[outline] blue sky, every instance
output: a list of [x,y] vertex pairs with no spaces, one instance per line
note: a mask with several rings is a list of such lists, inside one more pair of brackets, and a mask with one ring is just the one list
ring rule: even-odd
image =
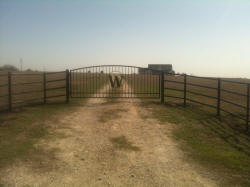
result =
[[119,0],[71,0],[0,0],[0,65],[9,63],[19,67],[19,59],[23,58],[23,67],[41,70],[60,70],[100,64],[117,64],[145,66],[150,63],[171,63],[177,72],[206,76],[233,77],[250,77],[250,0],[140,0],[129,0],[125,1]]

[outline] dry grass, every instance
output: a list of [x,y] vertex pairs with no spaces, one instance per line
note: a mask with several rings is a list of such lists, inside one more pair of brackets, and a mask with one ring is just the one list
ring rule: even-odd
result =
[[[122,112],[126,112],[126,110],[122,108],[113,108],[115,109],[111,109],[103,111],[104,112],[100,114],[98,118],[99,118],[99,122],[106,123],[104,122],[110,121],[116,119],[120,117],[120,113]],[[111,103],[113,103],[112,100]],[[110,102],[109,100],[108,102]]]
[[[4,169],[8,166],[15,163],[16,160],[23,161],[27,164],[32,163],[36,168],[41,169],[50,169],[47,167],[53,167],[55,163],[55,159],[54,150],[49,151],[37,147],[37,142],[44,138],[46,139],[55,138],[55,135],[51,136],[50,126],[48,124],[53,121],[58,121],[58,115],[65,115],[65,114],[73,111],[83,104],[77,100],[73,100],[70,104],[50,104],[37,106],[27,107],[23,107],[22,111],[9,113],[0,113],[0,170]],[[60,136],[58,134],[57,138]]]
[[[44,95],[43,88],[44,90],[43,81],[43,74],[38,72],[36,73],[12,73],[11,80],[12,84],[11,88],[12,92],[12,107],[15,108],[26,105],[33,104],[43,103],[45,101],[43,99]],[[46,90],[47,99],[47,103],[58,102],[64,102],[67,96],[53,97],[53,96],[62,95],[66,95],[66,80],[61,80],[63,81],[52,82],[46,83],[46,88],[48,89],[60,87],[64,87],[64,88],[53,90]],[[8,86],[0,87],[0,100],[0,104],[1,110],[8,110]],[[46,81],[51,81],[61,79],[65,79],[65,72],[54,74],[46,74]],[[0,85],[8,85],[8,78],[6,73],[5,76],[0,76]],[[27,93],[21,93],[25,91]],[[1,96],[5,95],[5,97],[1,97]],[[48,98],[52,97],[54,98]]]
[[[221,79],[221,109],[232,113],[244,119],[246,118],[247,97],[243,95],[247,95],[247,83],[250,83],[250,79]],[[188,100],[189,99],[197,101],[206,104],[214,106],[214,108],[203,107],[207,110],[216,112],[218,90],[217,92],[218,84],[218,79],[207,79],[195,77],[187,76],[187,100],[187,104],[198,104]],[[165,102],[179,104],[184,104],[184,76],[180,75],[165,75],[165,81],[164,85],[165,89]],[[130,76],[135,79],[132,81],[128,80],[129,85],[131,86],[137,96],[141,95],[136,93],[145,93],[144,96],[151,95],[148,93],[152,92],[159,93],[160,86],[159,83],[160,79],[160,75],[153,75],[149,74],[143,75],[144,74],[139,74]],[[236,106],[229,103],[222,101],[224,100],[228,101],[242,106],[243,107]],[[195,86],[189,84],[195,84],[207,87],[211,87],[212,89]],[[194,92],[200,94],[207,95],[211,97],[206,97],[189,92]],[[231,93],[226,92],[222,90],[226,90],[230,92],[235,92],[242,95],[238,95]],[[221,111],[222,116],[228,116],[228,113]],[[240,83],[225,82],[227,81],[234,81]],[[176,98],[171,98],[171,96],[176,97],[180,97],[180,99]],[[177,81],[180,83],[172,82],[169,81]],[[177,89],[181,91],[173,90],[170,89]]]
[[140,149],[139,147],[135,146],[133,146],[131,142],[127,140],[128,139],[124,136],[120,136],[118,137],[110,138],[110,140],[113,144],[115,148],[120,149],[131,151],[139,151]]
[[[220,105],[221,111],[221,115],[223,118],[227,118],[231,117],[231,114],[222,111],[225,110],[243,119],[238,123],[245,130],[246,119],[247,109],[246,111],[247,103],[247,83],[250,83],[250,79],[221,79],[221,100]],[[217,112],[218,79],[207,79],[196,77],[187,76],[187,105],[194,105],[198,106],[206,111],[213,112],[215,115]],[[184,105],[184,75],[165,75],[164,80],[165,78],[164,88],[165,86],[165,102],[171,104],[180,105]],[[149,75],[137,74],[136,76],[132,76],[136,79],[133,81],[128,81],[129,85],[133,88],[134,92],[139,98],[140,94],[136,94],[141,92],[150,93],[153,89],[156,93],[160,90],[159,84],[152,84],[152,80],[160,81],[160,75]],[[189,101],[188,99],[194,100],[206,104],[214,107],[210,107]],[[194,92],[200,94],[206,95],[215,98],[211,98],[195,94],[189,92]],[[212,89],[191,85],[189,84],[195,84],[207,87],[211,87]],[[231,104],[223,101],[224,100],[243,106],[242,107]],[[231,93],[226,92],[222,90],[226,90],[230,92],[235,92],[242,95],[238,95]],[[237,83],[228,82],[226,81],[234,81]],[[172,82],[172,81],[177,81],[180,83]],[[173,89],[179,89],[177,90],[171,90]],[[180,97],[178,98],[172,98],[174,97]]]
[[[187,91],[190,91],[210,96],[215,97],[215,99],[197,95],[187,92],[187,99],[190,99],[214,106],[216,108],[217,106],[217,96],[218,80],[211,80],[194,77],[189,77],[188,75],[187,80]],[[221,84],[221,89],[226,90],[237,93],[247,95],[247,84],[243,84],[227,82],[222,80],[239,81],[246,83],[250,83],[250,80],[244,79],[222,79]],[[245,107],[247,106],[247,97],[245,96],[238,95],[221,91],[221,99],[226,100]],[[228,111],[236,115],[241,116],[244,120],[246,117],[246,109],[221,101],[221,109]],[[164,86],[167,88],[173,88],[177,89],[184,90],[184,84],[173,83],[166,81]],[[184,91],[165,90],[165,94],[171,96],[175,96],[184,97]],[[166,80],[171,80],[178,81],[184,83],[184,76],[174,76],[170,75],[165,77]],[[174,99],[167,97],[165,99],[166,102],[175,103],[179,103],[177,104],[183,103],[183,99]],[[188,85],[189,83],[204,86],[215,88],[215,89],[204,88],[191,85]],[[228,113],[220,112],[224,116],[228,116]],[[216,109],[209,108],[207,109],[216,112]],[[186,102],[190,104],[192,102]]]
[[230,116],[221,120],[213,112],[209,112],[200,108],[200,106],[189,106],[185,107],[173,105],[163,105],[158,102],[149,102],[145,101],[141,103],[141,105],[151,111],[152,116],[160,121],[164,125],[169,123],[174,124],[174,136],[179,143],[181,148],[186,152],[188,162],[194,163],[198,162],[210,170],[216,172],[225,178],[228,183],[221,186],[249,186],[250,182],[249,172],[250,172],[250,143],[249,135],[242,130],[240,126],[240,121]]

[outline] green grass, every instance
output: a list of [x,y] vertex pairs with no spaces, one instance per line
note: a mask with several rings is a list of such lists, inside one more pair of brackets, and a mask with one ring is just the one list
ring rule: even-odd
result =
[[41,160],[45,160],[47,162],[51,161],[53,163],[55,149],[50,152],[37,148],[36,144],[37,144],[40,139],[45,138],[53,138],[49,131],[49,127],[47,123],[49,121],[53,123],[58,117],[55,115],[71,112],[75,108],[80,105],[78,100],[72,100],[70,104],[50,104],[31,107],[22,108],[21,111],[9,113],[1,113],[0,116],[0,170],[12,164],[18,160],[27,161],[31,161],[34,165],[39,164]]
[[139,147],[135,146],[133,146],[131,142],[127,140],[128,139],[124,136],[120,136],[118,137],[110,138],[110,140],[117,149],[121,149],[131,151],[139,151],[140,149]]
[[[118,108],[114,108],[116,109],[112,109],[104,110],[98,117],[99,122],[105,123],[112,120],[117,119],[120,117],[120,113],[123,112],[127,112],[127,110],[126,109]],[[112,105],[112,101],[114,100],[108,100],[111,101],[110,105],[111,103]]]
[[244,123],[229,116],[220,120],[213,112],[209,112],[196,106],[189,106],[185,108],[182,106],[161,105],[157,103],[151,104],[148,102],[143,102],[142,105],[152,111],[152,115],[160,121],[163,125],[169,122],[173,124],[174,128],[173,133],[176,140],[180,142],[181,148],[188,154],[187,159],[190,161],[197,162],[225,177],[228,182],[226,185],[231,185],[250,186],[250,179],[249,175],[250,171],[250,135],[244,132]]

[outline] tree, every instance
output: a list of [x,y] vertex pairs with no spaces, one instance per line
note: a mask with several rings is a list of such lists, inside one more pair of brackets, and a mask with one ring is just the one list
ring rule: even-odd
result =
[[12,65],[7,64],[5,65],[4,65],[0,67],[0,71],[18,71],[20,70],[16,67]]

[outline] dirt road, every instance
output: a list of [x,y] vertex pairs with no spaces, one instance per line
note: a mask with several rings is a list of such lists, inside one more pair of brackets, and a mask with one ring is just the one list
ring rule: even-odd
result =
[[[89,99],[87,103],[72,113],[66,116],[58,116],[58,121],[50,121],[51,134],[55,137],[52,139],[43,139],[37,146],[48,151],[55,150],[55,158],[53,163],[44,161],[41,163],[42,169],[37,166],[33,167],[23,163],[18,163],[7,169],[2,179],[4,183],[13,186],[101,186],[217,186],[212,176],[206,171],[185,161],[183,152],[179,150],[178,145],[173,139],[171,133],[171,124],[167,124],[163,125],[154,119],[150,118],[150,113],[144,108],[140,106],[140,100],[132,99],[122,99],[109,101],[105,99]],[[142,116],[148,116],[145,120]]]

